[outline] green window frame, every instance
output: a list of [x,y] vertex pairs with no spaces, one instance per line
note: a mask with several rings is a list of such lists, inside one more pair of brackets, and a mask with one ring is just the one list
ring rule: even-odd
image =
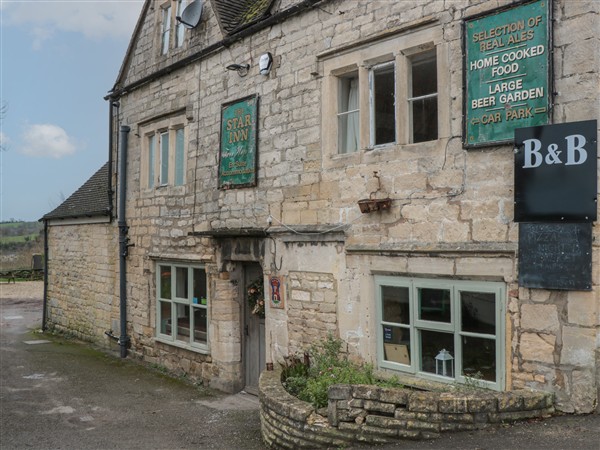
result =
[[209,301],[206,272],[204,266],[179,263],[163,262],[157,262],[156,267],[156,339],[161,342],[196,351],[207,353],[209,349]]
[[377,275],[375,279],[377,315],[377,361],[380,368],[410,373],[423,378],[445,382],[474,383],[496,390],[504,390],[505,376],[505,344],[504,340],[506,289],[505,283],[495,282],[421,278]]

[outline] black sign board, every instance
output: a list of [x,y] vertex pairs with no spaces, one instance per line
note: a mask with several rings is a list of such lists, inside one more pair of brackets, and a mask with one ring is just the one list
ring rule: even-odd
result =
[[520,223],[519,228],[519,286],[533,288],[567,290],[591,290],[592,258],[592,223]]
[[597,219],[597,121],[592,120],[569,123],[515,129],[515,213],[514,222],[591,222]]

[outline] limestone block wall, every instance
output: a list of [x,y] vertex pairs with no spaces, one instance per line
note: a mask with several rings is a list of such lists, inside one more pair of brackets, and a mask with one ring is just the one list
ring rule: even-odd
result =
[[311,343],[324,341],[329,333],[336,335],[338,327],[337,320],[337,282],[332,274],[309,272],[289,272],[288,277],[288,287],[289,297],[287,313],[289,336],[289,347],[291,353],[299,353],[310,347]]
[[549,416],[554,412],[553,395],[542,392],[520,391],[500,393],[487,392],[475,389],[460,391],[423,391],[406,388],[387,388],[365,385],[334,385],[329,388],[327,415],[320,415],[310,404],[300,400],[286,392],[281,383],[281,371],[265,371],[260,378],[261,428],[263,439],[272,448],[319,448],[344,447],[352,443],[382,444],[400,439],[428,439],[440,437],[440,433],[480,429],[496,423]]
[[47,324],[49,328],[75,335],[77,338],[107,346],[109,340],[103,333],[111,330],[118,336],[119,330],[113,328],[113,321],[119,317],[118,279],[117,229],[111,224],[83,224],[79,225],[49,225],[48,230],[48,252],[47,259],[48,265]]
[[[283,250],[282,275],[289,276],[286,310],[267,310],[267,347],[275,360],[310,343],[300,328],[314,317],[323,317],[319,331],[337,328],[353,356],[373,363],[375,356],[374,299],[372,277],[374,272],[501,281],[507,283],[506,354],[506,388],[530,387],[556,392],[559,407],[567,411],[587,412],[596,406],[600,379],[598,271],[594,269],[592,293],[583,293],[518,289],[517,283],[518,225],[513,222],[513,153],[510,144],[474,150],[462,149],[462,19],[511,3],[492,0],[442,2],[437,0],[392,2],[332,0],[246,37],[124,94],[120,99],[120,122],[131,127],[127,215],[133,244],[128,264],[133,349],[155,358],[158,346],[152,341],[155,324],[154,264],[160,258],[216,264],[218,248],[214,240],[189,233],[216,229],[265,228],[270,214],[274,225],[294,230],[343,228],[344,239],[333,246],[308,250],[290,246],[282,235],[272,235],[280,252],[262,267],[265,273],[275,273]],[[427,30],[439,50],[440,139],[420,144],[396,144],[339,156],[329,144],[335,118],[323,116],[323,93],[329,76],[323,69],[324,54],[381,41],[383,32],[393,36],[410,36],[414,31]],[[554,0],[554,96],[553,123],[599,118],[599,45],[600,5],[596,1]],[[253,94],[259,95],[257,187],[219,191],[217,171],[221,104]],[[173,114],[184,115],[187,140],[186,185],[147,190],[141,189],[143,138],[138,131],[154,121]],[[205,2],[205,23],[191,34],[183,49],[163,57],[157,56],[155,14],[146,16],[122,82],[123,86],[223,39],[209,2]],[[392,197],[392,209],[386,213],[361,214],[356,203],[374,190],[373,172],[377,170],[382,194]],[[275,56],[275,66],[267,77],[256,74],[256,61],[267,50]],[[253,65],[246,78],[224,68],[234,62]],[[323,288],[302,277],[312,272],[324,276],[333,288]],[[186,359],[202,361],[205,374],[214,356],[190,354]],[[162,345],[159,352],[177,354],[182,352]],[[276,3],[276,10],[293,4],[288,0]],[[594,243],[593,261],[598,264],[598,246]]]

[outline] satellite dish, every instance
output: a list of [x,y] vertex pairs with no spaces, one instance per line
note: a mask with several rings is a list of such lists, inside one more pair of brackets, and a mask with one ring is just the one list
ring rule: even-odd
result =
[[203,8],[203,4],[202,0],[193,0],[183,11],[181,15],[176,17],[176,20],[185,25],[187,28],[192,29],[196,27],[199,23],[201,19]]

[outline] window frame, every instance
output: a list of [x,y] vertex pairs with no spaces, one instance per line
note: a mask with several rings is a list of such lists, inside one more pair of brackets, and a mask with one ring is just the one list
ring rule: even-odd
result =
[[181,15],[183,11],[188,5],[188,0],[169,0],[160,6],[157,21],[159,26],[160,34],[158,39],[159,53],[161,57],[166,57],[170,52],[177,51],[185,47],[186,39],[186,28],[181,22],[177,21],[176,17]]
[[[419,146],[419,151],[432,151],[442,149],[451,135],[450,128],[450,75],[447,70],[448,66],[448,44],[444,41],[441,27],[432,25],[416,30],[405,30],[391,36],[387,36],[375,41],[356,42],[326,51],[318,55],[319,69],[323,74],[321,113],[322,117],[322,141],[324,157],[324,168],[344,167],[349,164],[373,163],[381,151],[397,153],[389,157],[395,158],[400,157],[403,150]],[[409,121],[409,83],[410,57],[434,50],[436,58],[437,100],[437,139],[415,143],[410,142],[412,133]],[[369,69],[387,62],[395,62],[395,109],[396,141],[375,145],[370,117]],[[339,151],[339,140],[337,112],[339,92],[338,79],[353,71],[359,71],[360,147],[357,152],[344,153]]]
[[[188,263],[169,261],[156,261],[155,318],[155,340],[167,344],[205,354],[210,353],[210,340],[211,298],[209,290],[208,275],[204,264]],[[178,325],[174,326],[173,318],[177,316],[177,306],[183,306],[188,308],[189,326],[188,324],[189,342],[177,338],[177,331]],[[191,332],[195,327],[195,310],[205,311],[206,323],[205,337],[206,342],[195,341]],[[203,270],[205,285],[203,289],[206,295],[204,303],[201,298],[194,301],[194,270]],[[170,303],[171,334],[161,333],[162,325],[161,303]],[[162,297],[161,288],[161,278],[162,268],[170,268],[170,298]],[[187,271],[187,297],[177,296],[178,286],[177,281],[178,273],[183,269]]]
[[[391,59],[391,60],[376,64],[369,68],[368,74],[369,94],[369,148],[372,149],[389,145],[395,145],[398,139],[398,120],[396,100],[398,85],[396,65],[395,59]],[[376,92],[377,86],[375,80],[376,73],[385,71],[391,67],[394,80],[394,90],[393,95],[394,99],[393,103],[394,119],[394,137],[393,141],[376,144]]]
[[161,25],[160,30],[161,30],[160,47],[160,54],[163,56],[167,55],[171,47],[171,33],[173,16],[172,12],[173,8],[170,0],[160,7],[160,21]]
[[[406,276],[374,275],[376,313],[376,356],[378,368],[406,373],[434,381],[465,384],[474,382],[482,386],[496,390],[503,390],[505,385],[505,320],[506,286],[503,282],[421,278]],[[409,297],[410,365],[384,359],[383,349],[384,337],[383,325],[396,326],[400,324],[383,320],[382,286],[407,288]],[[421,331],[429,331],[452,334],[454,345],[454,377],[446,377],[422,370],[422,342]],[[495,295],[495,334],[480,333],[463,330],[461,307],[462,305],[461,292],[491,293]],[[480,380],[463,375],[463,357],[462,340],[466,337],[487,339],[495,341],[495,381]],[[450,323],[419,319],[419,289],[450,289],[450,308],[451,314]]]
[[[352,80],[356,80],[357,86],[359,81],[358,70],[354,70],[343,74],[337,78],[337,97],[338,105],[336,112],[337,119],[336,119],[338,134],[337,132],[338,149],[338,153],[342,154],[353,153],[360,150],[360,141],[361,137],[360,126],[361,109],[360,108],[360,90],[357,92],[358,96],[358,104],[356,109],[349,110],[349,104],[346,110],[341,111],[342,107],[341,105],[342,101],[342,84],[346,79],[351,85]],[[358,117],[358,141],[357,148],[350,151],[348,150],[342,151],[342,140],[341,133],[338,131],[341,129],[340,124],[340,120],[344,118],[349,119],[355,112]]]
[[[142,149],[140,186],[142,191],[149,191],[169,187],[180,187],[186,185],[188,157],[187,128],[183,117],[178,116],[150,123],[140,128],[140,136],[143,136],[142,143]],[[168,142],[167,148],[162,148],[165,137]]]
[[176,5],[175,12],[175,30],[174,49],[182,48],[185,42],[186,29],[183,23],[176,20],[176,17],[181,17],[182,12],[188,5],[188,0],[175,0]]

